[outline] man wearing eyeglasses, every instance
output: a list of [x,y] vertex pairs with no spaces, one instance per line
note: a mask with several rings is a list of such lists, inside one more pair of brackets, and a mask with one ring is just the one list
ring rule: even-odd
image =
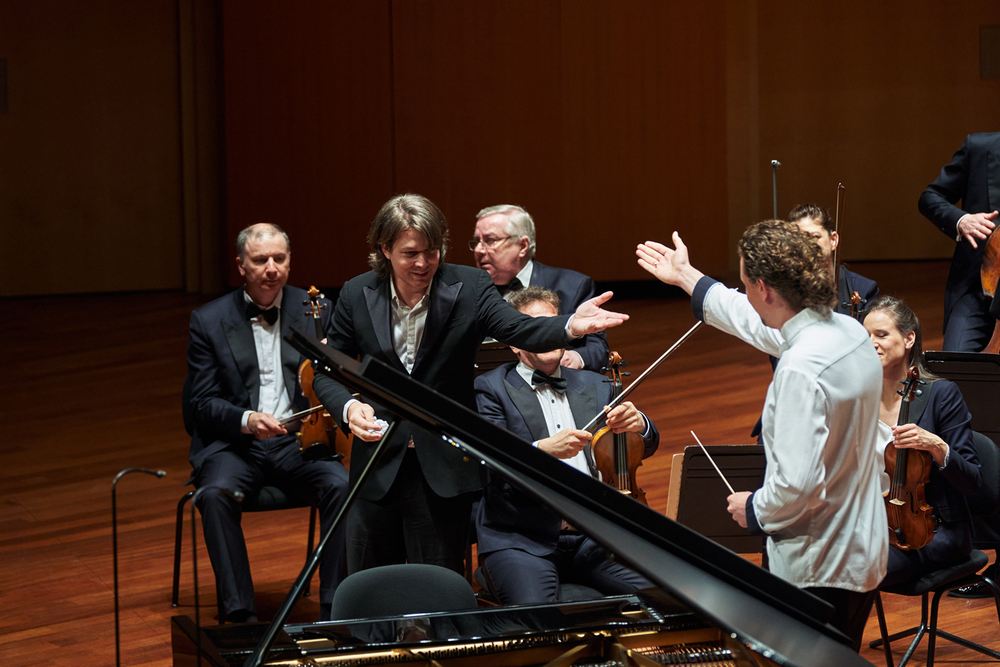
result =
[[[561,315],[573,313],[580,304],[595,296],[596,292],[594,281],[590,277],[572,270],[550,267],[534,260],[536,246],[534,221],[526,210],[517,205],[498,205],[485,208],[478,212],[474,238],[468,244],[474,254],[477,267],[488,272],[503,296],[530,285],[544,287],[557,293],[561,304]],[[567,351],[561,362],[562,366],[579,369],[583,368],[599,372],[608,365],[609,349],[605,333],[587,335],[578,347]]]

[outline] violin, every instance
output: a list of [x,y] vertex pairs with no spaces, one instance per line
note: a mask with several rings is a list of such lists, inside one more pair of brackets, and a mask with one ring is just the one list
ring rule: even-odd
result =
[[[348,436],[343,435],[336,422],[318,399],[313,388],[314,371],[311,360],[305,360],[298,369],[298,378],[302,395],[308,399],[310,406],[302,420],[300,430],[295,434],[304,457],[310,460],[327,459],[341,459],[345,456],[337,451],[350,452]],[[321,311],[328,306],[319,302],[324,297],[314,285],[308,291],[309,298],[302,304],[309,306],[315,328],[316,339],[323,339]],[[337,441],[342,436],[345,440],[341,447],[337,448]]]
[[[636,470],[642,463],[645,444],[641,436],[636,432],[613,433],[610,427],[605,425],[594,434],[591,447],[597,469],[601,475],[601,479],[619,491],[648,506],[644,491],[638,487],[636,480]],[[627,365],[616,351],[611,351],[609,358],[609,370],[613,387],[612,396],[613,400],[622,394],[623,388],[621,368]]]
[[[997,284],[1000,277],[1000,235],[994,233],[990,235],[985,244],[983,259],[980,271],[984,295],[995,298]],[[997,320],[992,337],[983,352],[993,354],[1000,353],[1000,320]]]
[[[891,441],[885,449],[885,468],[891,479],[890,490],[884,495],[888,519],[890,543],[903,551],[920,549],[932,540],[937,523],[932,514],[932,507],[926,502],[925,487],[928,481],[933,461],[929,452],[911,449],[897,450]],[[909,423],[909,411],[912,400],[922,392],[916,386],[926,383],[919,376],[918,369],[914,366],[909,369],[906,379],[902,381],[904,388],[899,392],[903,397],[898,420],[899,425]]]

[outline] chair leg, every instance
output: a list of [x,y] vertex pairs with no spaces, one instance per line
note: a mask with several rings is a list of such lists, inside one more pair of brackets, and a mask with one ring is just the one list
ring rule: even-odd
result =
[[877,616],[879,624],[881,639],[870,643],[870,647],[874,648],[880,643],[883,649],[887,667],[894,667],[891,653],[890,642],[887,637],[888,633],[884,613],[881,596],[881,591],[878,591],[875,600]]
[[899,663],[899,667],[904,667],[915,651],[927,630],[928,626],[928,594],[924,593],[921,598],[921,619],[919,627],[917,627],[915,636]]
[[183,518],[184,508],[188,500],[192,499],[193,491],[184,495],[179,501],[177,507],[174,559],[173,579],[172,586],[172,607],[179,607],[179,584],[183,526]]
[[[952,642],[994,658],[995,659],[1000,659],[1000,652],[994,650],[944,631],[936,630],[936,633],[941,638]],[[984,582],[989,586],[993,594],[995,603],[997,608],[998,620],[1000,622],[1000,589],[995,582],[986,577],[983,577]],[[932,617],[935,629],[936,629],[936,604],[937,600],[935,600],[934,616]]]
[[[306,565],[310,562],[315,546],[315,537],[318,509],[313,505],[310,509],[310,520],[307,544],[307,548]],[[306,583],[303,593],[304,598],[310,596],[311,582],[311,578]]]

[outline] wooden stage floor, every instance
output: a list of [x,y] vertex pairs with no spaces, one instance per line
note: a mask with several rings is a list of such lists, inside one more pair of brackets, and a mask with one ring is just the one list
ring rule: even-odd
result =
[[[175,293],[56,297],[5,300],[9,316],[2,322],[2,398],[8,431],[0,456],[3,513],[0,529],[0,665],[110,665],[115,661],[110,484],[117,471],[132,466],[166,470],[165,480],[137,474],[125,477],[118,487],[122,664],[162,667],[171,664],[169,618],[175,614],[194,615],[189,527],[185,532],[180,608],[170,606],[175,507],[189,473],[188,439],[182,427],[179,396],[184,375],[189,312],[206,299]],[[633,401],[658,423],[663,439],[658,453],[641,467],[638,477],[652,508],[664,511],[672,455],[691,443],[693,429],[706,444],[744,444],[759,412],[771,373],[766,356],[714,330],[703,328],[635,392]],[[269,515],[249,515],[244,519],[261,617],[272,616],[304,561],[307,511],[287,511],[279,522]],[[632,319],[608,336],[636,376],[694,323],[687,298],[612,302]],[[947,262],[855,264],[852,268],[879,281],[883,291],[906,298],[924,320],[925,349],[940,349],[941,309]],[[1000,649],[1000,633],[992,600],[943,600],[941,627]],[[201,618],[210,623],[215,611],[214,582],[204,548],[199,550]],[[891,630],[911,626],[919,616],[919,601],[886,596]],[[986,665],[985,656],[940,641],[936,660],[949,665]],[[306,621],[318,617],[318,600],[313,596],[298,603],[292,619]],[[865,648],[862,655],[880,665],[882,653]],[[875,619],[870,619],[867,636],[878,635]],[[915,657],[918,664],[925,660],[923,648]]]

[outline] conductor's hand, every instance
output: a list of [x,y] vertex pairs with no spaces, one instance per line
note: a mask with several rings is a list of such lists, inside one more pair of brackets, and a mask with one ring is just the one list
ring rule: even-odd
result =
[[367,442],[371,442],[378,441],[381,437],[381,433],[378,426],[375,421],[374,408],[370,405],[357,400],[348,407],[348,424],[351,431],[355,436]]
[[607,413],[607,424],[611,429],[613,433],[619,433],[630,432],[641,433],[646,430],[646,424],[641,413],[635,407],[633,403],[625,401]]
[[746,505],[748,497],[751,495],[751,492],[739,492],[728,496],[727,500],[728,504],[728,512],[732,515],[734,520],[743,528],[747,528]]
[[959,222],[958,227],[958,231],[961,236],[971,244],[973,248],[979,248],[975,239],[986,240],[995,228],[995,221],[998,216],[998,210],[989,213],[977,213],[964,216]]
[[601,305],[607,301],[614,295],[609,291],[583,302],[578,307],[569,322],[568,331],[575,338],[579,338],[587,334],[596,333],[621,324],[629,319],[628,315],[618,313],[602,309]]
[[682,241],[678,233],[674,231],[672,238],[675,250],[658,242],[648,241],[637,246],[636,254],[639,266],[663,282],[680,287],[690,294],[703,274],[690,264],[687,248]]
[[569,459],[579,453],[590,441],[592,436],[588,431],[575,429],[564,429],[554,435],[539,441],[538,448],[560,459]]
[[278,421],[274,416],[266,413],[258,412],[252,412],[248,419],[247,426],[250,433],[259,440],[265,439],[288,432]]

